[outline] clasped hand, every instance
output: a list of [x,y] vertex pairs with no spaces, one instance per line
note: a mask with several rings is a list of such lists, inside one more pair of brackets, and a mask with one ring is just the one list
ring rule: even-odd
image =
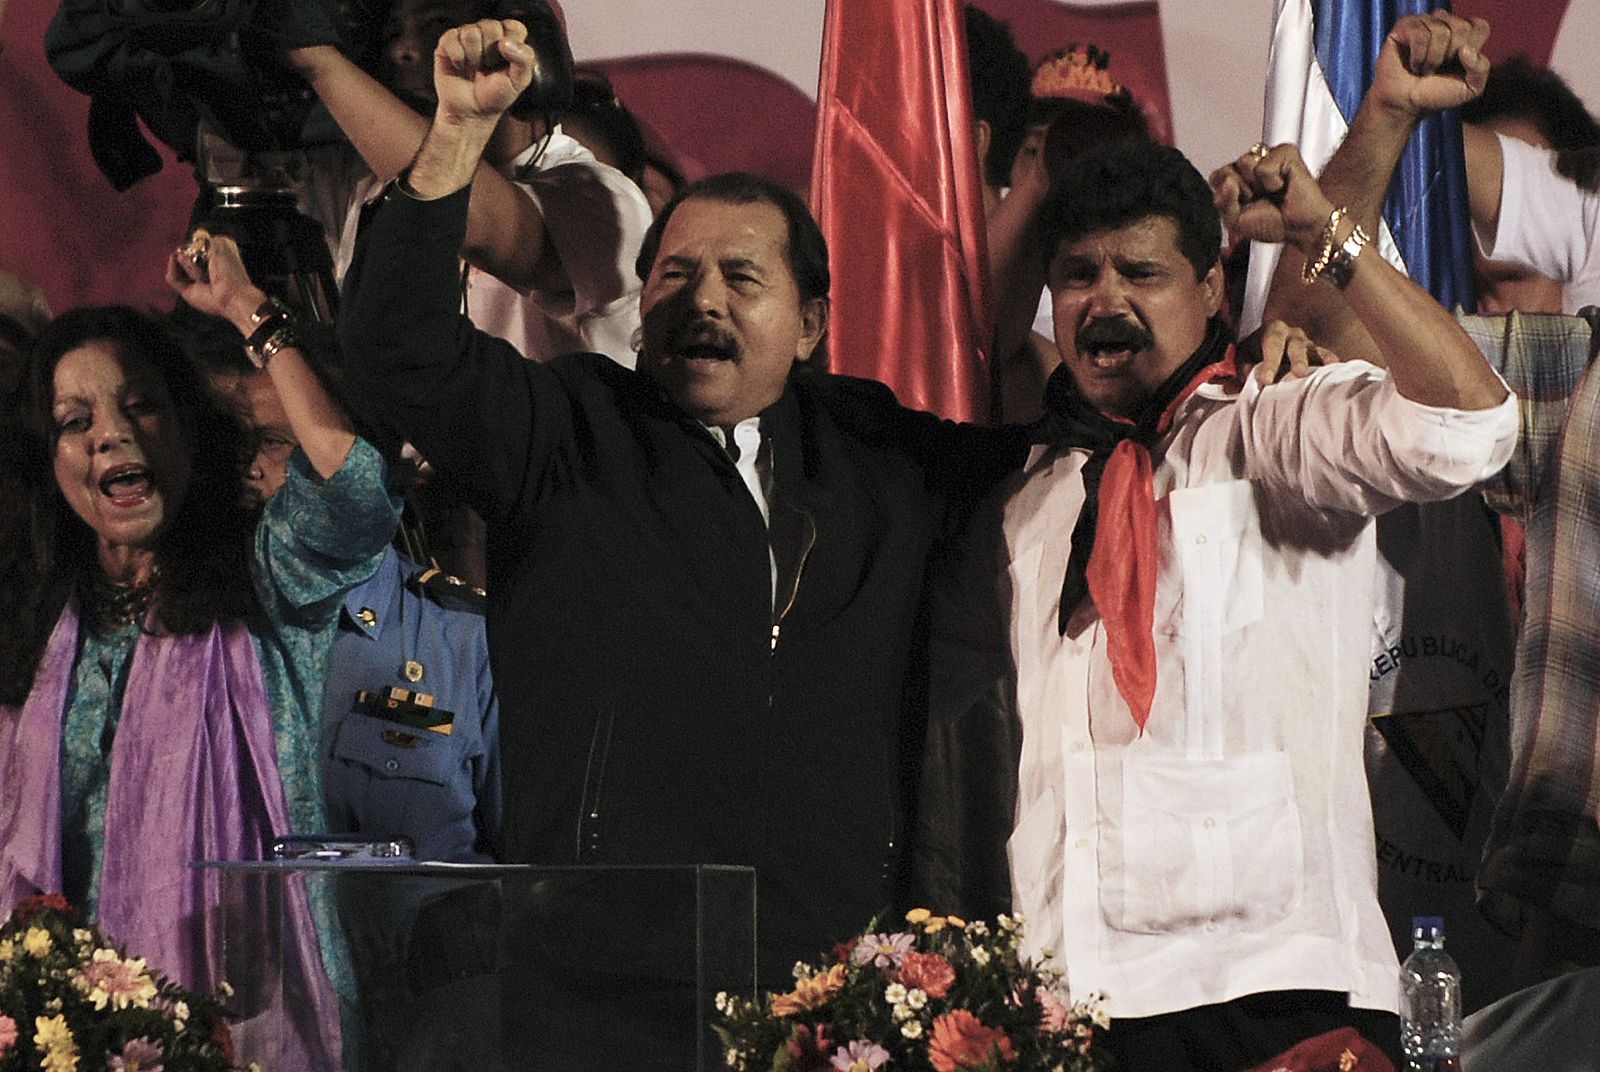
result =
[[1214,172],[1210,178],[1215,204],[1232,239],[1271,243],[1286,242],[1307,253],[1318,243],[1334,208],[1310,174],[1295,146],[1287,143],[1270,149],[1261,146]]
[[535,59],[534,51],[526,42],[527,28],[517,20],[485,19],[449,30],[440,37],[434,53],[434,78],[438,101],[438,117],[448,122],[496,122],[532,81]]

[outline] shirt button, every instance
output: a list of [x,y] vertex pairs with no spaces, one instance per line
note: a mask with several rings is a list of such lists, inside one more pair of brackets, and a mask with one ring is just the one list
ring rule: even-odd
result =
[[384,765],[386,770],[390,772],[394,772],[398,770],[399,766],[399,762],[393,759],[388,759]]
[[1078,838],[1075,844],[1077,848],[1081,850],[1089,848],[1089,842],[1087,838]]
[[1069,748],[1070,752],[1075,754],[1082,753],[1085,747],[1084,743],[1081,741],[1074,741]]
[[1204,545],[1207,541],[1205,535],[1198,535],[1195,541],[1197,545]]
[[1205,925],[1205,930],[1210,933],[1216,932],[1217,928],[1217,924],[1215,920],[1208,920]]
[[1203,826],[1208,829],[1215,827],[1216,823],[1214,818],[1209,816],[1203,819]]

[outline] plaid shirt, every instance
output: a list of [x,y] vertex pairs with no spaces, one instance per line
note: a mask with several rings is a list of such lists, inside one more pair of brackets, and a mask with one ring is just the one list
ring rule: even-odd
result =
[[1600,795],[1600,375],[1589,376],[1591,327],[1577,317],[1512,314],[1508,317],[1462,317],[1463,327],[1519,397],[1520,429],[1515,453],[1503,472],[1485,488],[1485,497],[1496,510],[1516,516],[1525,526],[1527,566],[1526,610],[1519,637],[1511,700],[1511,772],[1492,824],[1478,876],[1480,908],[1498,925],[1515,934],[1521,930],[1523,906],[1541,905],[1584,926],[1600,928],[1600,828],[1596,821]]

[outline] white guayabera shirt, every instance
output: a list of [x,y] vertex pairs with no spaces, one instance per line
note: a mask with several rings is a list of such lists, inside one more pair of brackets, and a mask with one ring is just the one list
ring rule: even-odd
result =
[[1008,847],[1015,909],[1027,918],[1027,952],[1054,949],[1073,995],[1103,989],[1113,1018],[1154,1015],[1266,991],[1302,988],[1349,992],[1355,1006],[1394,1010],[1397,963],[1376,895],[1373,829],[1362,760],[1376,552],[1371,518],[1403,501],[1447,498],[1489,477],[1507,460],[1515,437],[1515,401],[1474,413],[1420,406],[1399,396],[1384,372],[1352,361],[1269,387],[1205,384],[1183,405],[1165,442],[1153,451],[1159,558],[1154,620],[1158,681],[1151,714],[1141,735],[1112,679],[1103,627],[1097,618],[1076,635],[1060,636],[1058,610],[1074,524],[1083,503],[1082,451],[1038,446],[998,507],[1004,560],[987,564],[987,583],[1009,588],[1010,650],[1023,735],[1015,825]]

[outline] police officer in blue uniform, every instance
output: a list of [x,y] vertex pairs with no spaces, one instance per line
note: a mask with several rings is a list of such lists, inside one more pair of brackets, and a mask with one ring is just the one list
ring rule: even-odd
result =
[[391,548],[375,575],[347,596],[329,662],[323,724],[324,794],[333,831],[410,838],[416,859],[490,863],[499,858],[501,819],[497,739],[498,706],[489,669],[485,642],[482,592],[438,571],[412,564]]

